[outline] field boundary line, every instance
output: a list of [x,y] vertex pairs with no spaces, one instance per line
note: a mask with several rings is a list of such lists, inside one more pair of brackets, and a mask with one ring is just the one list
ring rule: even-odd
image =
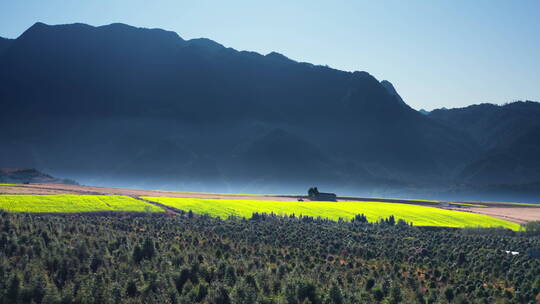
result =
[[186,211],[169,206],[153,201],[147,200],[140,197],[133,197],[134,199],[151,204],[165,210],[165,213],[169,212],[173,213],[177,215],[183,215]]

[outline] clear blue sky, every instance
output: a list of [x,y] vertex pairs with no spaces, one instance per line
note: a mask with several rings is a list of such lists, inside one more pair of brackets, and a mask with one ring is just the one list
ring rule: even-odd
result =
[[175,31],[185,39],[206,37],[239,50],[252,50],[263,54],[276,51],[296,60],[325,65],[348,71],[366,70],[380,80],[386,79],[392,82],[405,101],[415,108],[459,107],[482,102],[503,103],[521,99],[540,100],[540,0],[460,0],[330,1],[303,0],[287,1],[215,1],[197,0],[185,1],[105,0],[71,1],[57,0],[0,0],[0,36],[14,38],[37,21],[53,24],[80,22],[96,25],[120,22],[142,27],[157,27]]

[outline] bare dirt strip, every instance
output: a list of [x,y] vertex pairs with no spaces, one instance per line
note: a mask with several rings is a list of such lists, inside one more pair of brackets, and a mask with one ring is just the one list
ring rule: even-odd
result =
[[488,207],[482,208],[473,207],[465,210],[472,212],[486,215],[521,224],[531,221],[540,220],[540,208],[520,207]]
[[[299,199],[299,196],[284,195],[248,195],[204,193],[178,192],[119,188],[87,186],[56,184],[28,184],[17,186],[0,186],[0,194],[82,194],[105,195],[123,195],[133,197],[138,199],[142,196],[157,196],[193,198],[220,199],[270,200],[285,201],[295,201]],[[465,212],[471,212],[495,217],[520,224],[530,221],[536,220],[540,220],[540,204],[536,206],[518,205],[507,203],[481,202],[472,202],[473,204],[482,205],[485,207],[464,206],[458,207],[445,207],[432,202],[413,200],[352,197],[340,197],[339,200],[356,201],[368,201],[402,203],[428,206],[437,208],[450,209]],[[300,198],[307,200],[306,196]]]

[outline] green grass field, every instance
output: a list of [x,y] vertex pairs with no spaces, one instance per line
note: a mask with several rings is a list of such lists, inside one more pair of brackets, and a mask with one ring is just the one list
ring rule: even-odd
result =
[[0,184],[0,186],[13,187],[22,187],[26,185],[21,184]]
[[156,206],[127,196],[101,195],[0,195],[0,209],[11,212],[58,213],[93,212],[113,211],[130,212],[165,212],[162,208]]
[[386,218],[393,214],[397,219],[402,219],[408,222],[412,222],[417,226],[475,227],[504,227],[516,230],[520,230],[520,225],[499,219],[483,215],[408,204],[373,202],[313,202],[249,200],[206,199],[159,197],[141,197],[144,199],[186,211],[192,210],[194,213],[205,214],[222,218],[226,218],[231,215],[249,218],[255,212],[274,213],[280,215],[288,215],[292,214],[326,218],[334,220],[341,218],[349,220],[358,214],[364,214],[370,222],[374,222],[382,218]]

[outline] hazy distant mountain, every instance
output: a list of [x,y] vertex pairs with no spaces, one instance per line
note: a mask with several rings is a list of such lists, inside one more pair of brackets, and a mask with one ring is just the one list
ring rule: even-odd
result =
[[500,106],[492,104],[482,104],[469,106],[464,108],[450,109],[438,109],[431,112],[429,116],[434,119],[454,128],[465,131],[470,134],[473,138],[481,143],[483,148],[487,150],[501,144],[508,143],[517,137],[526,133],[532,128],[540,127],[540,103],[529,101],[524,102],[515,102]]
[[41,172],[35,169],[13,168],[0,168],[0,183],[17,183],[21,184],[26,183],[40,183],[71,184],[75,185],[78,184],[74,181],[69,179],[59,179],[51,176],[47,174]]
[[491,184],[527,183],[540,181],[540,103],[529,101],[525,102],[515,102],[501,106],[490,104],[473,105],[465,108],[445,110],[434,110],[428,116],[453,128],[459,129],[468,134],[481,146],[482,152],[476,159],[466,166],[458,176],[464,182]]
[[118,24],[96,27],[80,24],[50,26],[38,22],[16,39],[8,41],[0,57],[0,99],[3,103],[0,115],[1,139],[6,148],[0,152],[0,166],[33,166],[55,174],[74,177],[84,183],[216,191],[302,191],[305,186],[323,185],[351,193],[416,185],[445,185],[453,182],[467,164],[479,159],[485,151],[476,135],[445,120],[421,114],[405,104],[390,82],[380,82],[366,72],[347,72],[295,61],[275,52],[266,55],[227,48],[209,39],[184,40],[175,33],[157,29],[144,29]]

